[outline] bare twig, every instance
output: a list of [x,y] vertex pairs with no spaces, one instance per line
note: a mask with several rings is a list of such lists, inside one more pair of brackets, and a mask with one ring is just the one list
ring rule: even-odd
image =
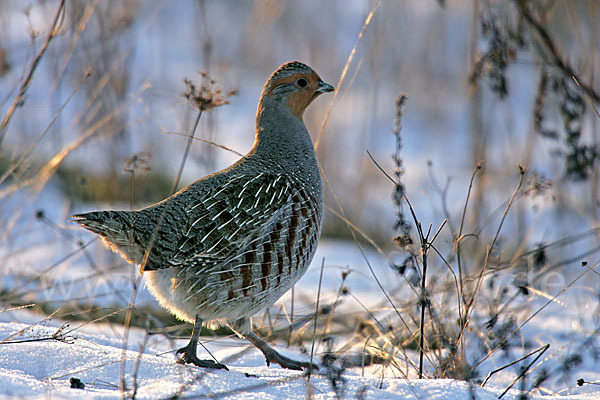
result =
[[525,368],[524,367],[518,377],[514,379],[512,383],[498,396],[498,399],[501,399],[510,389],[517,382],[528,373],[529,370],[546,351],[550,345],[548,344],[539,348],[525,357],[532,355],[536,352],[541,351]]
[[243,154],[235,150],[228,147],[206,139],[195,137],[178,132],[174,132],[166,131],[167,132],[163,132],[163,134],[170,134],[177,135],[189,138],[191,137],[194,140],[202,142],[232,153],[238,156],[243,157]]
[[424,342],[425,335],[424,334],[425,314],[425,310],[430,307],[429,301],[426,288],[426,277],[428,262],[428,253],[432,243],[438,235],[448,220],[444,220],[430,241],[429,238],[429,231],[425,237],[423,237],[420,223],[415,220],[417,225],[420,238],[421,246],[422,273],[421,282],[420,305],[421,309],[419,335],[420,333],[419,344],[419,379],[422,379],[423,375]]
[[[469,185],[462,214],[460,228],[459,227],[458,237],[456,238],[457,258],[457,262],[459,275],[460,291],[459,295],[464,303],[466,304],[466,299],[464,296],[464,284],[462,266],[461,258],[461,254],[460,244],[463,237],[463,231],[467,208],[471,194],[472,189],[475,177],[477,173],[481,170],[482,166],[480,161],[476,167],[472,174]],[[463,314],[460,314],[461,319]]]
[[[419,335],[419,377],[421,379],[423,374],[424,342],[424,331],[425,309],[430,307],[427,300],[425,281],[426,283],[427,259],[427,254],[433,242],[440,232],[447,220],[442,223],[434,235],[433,239],[429,242],[430,226],[427,235],[423,234],[422,226],[410,202],[403,192],[402,197],[407,203],[418,233],[421,245],[421,260],[422,264],[420,300],[421,310],[420,326]],[[383,172],[385,176],[389,179],[397,186],[397,183],[377,162],[367,150],[367,153],[376,166]],[[380,285],[383,292],[387,298],[387,294]],[[398,314],[402,322],[404,322],[403,318]],[[379,285],[379,281],[375,278]],[[407,328],[409,327],[404,323]]]
[[202,81],[199,87],[188,78],[184,78],[184,82],[186,86],[186,90],[182,95],[198,110],[198,114],[192,128],[191,133],[188,138],[180,166],[171,190],[171,194],[175,193],[179,184],[183,170],[185,166],[198,125],[202,116],[203,112],[219,107],[223,105],[229,104],[229,99],[237,94],[237,90],[232,90],[226,93],[222,93],[221,89],[216,87],[216,82],[210,78],[206,72],[201,72]]
[[459,344],[462,341],[464,333],[470,321],[470,316],[473,311],[483,278],[488,266],[490,256],[497,240],[505,220],[515,198],[521,188],[526,171],[524,167],[519,166],[520,179],[518,184],[508,202],[492,242],[488,245],[483,264],[478,275],[474,289],[468,302],[465,303],[464,317],[462,321],[461,330],[458,337]]
[[[20,155],[19,159],[11,164],[11,165],[0,177],[0,183],[4,182],[7,178],[23,164],[31,154],[35,148],[41,141],[59,117],[64,109],[79,89],[84,81],[91,75],[87,71],[83,78],[79,81],[77,85],[71,92],[67,98],[59,108],[54,115],[50,122],[39,136],[30,146],[24,153]],[[0,140],[1,143],[1,137]]]
[[590,271],[596,272],[596,268],[598,267],[598,263],[593,267],[589,267],[589,266],[567,285],[560,290],[557,294],[550,299],[517,327],[501,341],[474,365],[473,368],[476,368],[480,365],[498,350],[504,346],[505,346],[509,339],[515,334],[519,331],[536,316],[542,311],[549,305],[553,303],[559,296],[565,292]]
[[16,344],[33,342],[52,341],[56,341],[69,344],[73,344],[76,338],[67,334],[71,331],[64,332],[69,327],[69,323],[65,322],[52,334],[48,336],[37,337],[15,340],[1,340],[0,345],[7,344]]
[[419,379],[423,379],[423,369],[424,347],[424,336],[425,310],[427,306],[428,298],[426,290],[426,281],[428,249],[426,238],[422,237],[422,232],[420,228],[420,223],[418,223],[418,230],[421,241],[421,259],[422,265],[420,303],[420,314],[419,337]]
[[197,128],[201,117],[203,112],[204,111],[200,110],[197,115],[195,122],[192,129],[191,134],[188,138],[180,166],[175,179],[172,186],[171,190],[171,194],[175,193],[179,184],[183,170],[185,166],[194,137]]
[[369,25],[376,10],[379,6],[382,1],[378,0],[373,6],[371,10],[367,16],[360,32],[358,35],[356,42],[349,55],[336,86],[336,90],[334,93],[328,109],[322,123],[314,145],[315,149],[318,149],[323,132],[336,99],[338,93],[344,80],[357,48],[368,26]]
[[137,377],[139,369],[141,359],[143,354],[149,338],[149,333],[147,328],[143,343],[140,344],[138,351],[138,355],[135,361],[132,374],[132,390],[131,399],[135,399],[138,389],[138,384]]
[[68,50],[64,52],[63,61],[56,74],[57,78],[54,84],[53,91],[57,89],[62,79],[76,47],[80,39],[97,7],[100,0],[93,0],[87,5],[78,23],[70,42]]
[[[458,312],[459,322],[459,326],[462,326],[466,320],[467,315],[463,315],[462,305],[467,303],[464,290],[464,285],[462,259],[461,242],[464,237],[463,232],[467,209],[471,194],[476,174],[482,169],[482,162],[479,162],[472,174],[469,185],[463,209],[459,231],[455,241],[458,273],[459,275],[458,280],[460,289],[457,293],[459,308]],[[459,335],[457,346],[460,348],[461,358],[465,359],[464,356],[463,336]]]
[[591,98],[595,103],[600,103],[600,95],[595,91],[593,87],[583,82],[570,64],[563,57],[559,52],[545,27],[535,18],[527,6],[527,2],[516,0],[512,0],[520,11],[522,15],[533,30],[537,34],[541,40],[541,43],[535,43],[539,46],[545,49],[547,55],[551,58],[551,62],[559,69],[561,70],[566,77],[574,79],[585,94]]
[[0,126],[0,146],[7,131],[8,125],[17,107],[22,106],[26,92],[32,80],[35,71],[53,38],[58,35],[64,21],[65,9],[65,0],[61,0],[52,24],[52,26],[46,38],[46,40],[33,60],[28,73],[21,85],[18,93],[8,110]]
[[522,361],[539,352],[540,353],[523,371],[509,386],[498,398],[500,398],[526,373],[529,369],[546,351],[550,346],[550,344],[546,344],[527,354],[505,365],[494,370],[490,371],[480,386],[483,387],[493,375]]
[[[127,390],[125,383],[125,369],[127,357],[126,357],[129,334],[130,329],[131,325],[131,321],[135,304],[138,288],[141,282],[142,276],[141,274],[138,274],[136,278],[135,275],[132,280],[133,287],[131,293],[129,303],[127,307],[127,311],[124,323],[124,335],[122,345],[122,354],[120,367],[119,382],[119,389],[122,394]],[[135,271],[135,268],[132,269]]]
[[585,96],[588,100],[590,104],[598,118],[600,118],[600,112],[593,101],[593,100],[589,94],[585,90],[581,85],[578,80],[576,76],[571,76],[572,79],[579,88],[581,89]]
[[[323,258],[321,265],[319,281],[315,311],[315,316],[313,334],[311,347],[310,360],[310,365],[313,365],[313,360],[315,344],[316,333],[318,316],[319,314],[319,306],[322,282],[325,258]],[[308,368],[307,377],[308,382],[310,382],[312,368]]]

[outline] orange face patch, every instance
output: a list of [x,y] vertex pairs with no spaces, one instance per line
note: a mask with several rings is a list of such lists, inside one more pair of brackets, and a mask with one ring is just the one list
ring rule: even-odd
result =
[[[303,112],[306,108],[319,93],[317,91],[319,87],[320,78],[314,71],[310,74],[304,73],[299,73],[289,76],[277,79],[272,82],[269,91],[265,94],[270,97],[273,97],[272,89],[283,84],[295,84],[296,90],[288,94],[286,100],[286,105],[297,118],[302,119]],[[301,79],[305,79],[307,82],[307,86],[301,87],[298,83]]]

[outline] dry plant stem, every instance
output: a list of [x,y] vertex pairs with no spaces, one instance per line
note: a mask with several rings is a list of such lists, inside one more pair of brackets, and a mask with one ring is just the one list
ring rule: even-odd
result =
[[323,332],[323,336],[326,337],[329,333],[330,326],[333,321],[334,314],[336,309],[338,305],[344,289],[347,276],[343,271],[342,273],[342,279],[335,299],[333,303],[329,312],[328,316]]
[[357,233],[371,245],[377,252],[383,256],[385,256],[383,249],[376,243],[365,233],[358,227],[344,216],[338,212],[329,205],[325,204],[325,208],[345,223],[346,225]]
[[428,164],[428,174],[435,190],[439,193],[442,210],[444,216],[448,221],[449,228],[451,232],[455,232],[455,230],[452,221],[451,214],[448,207],[448,191],[450,187],[451,179],[447,177],[445,185],[442,187],[437,181],[434,174],[432,164]]
[[371,10],[367,16],[360,32],[354,45],[349,55],[336,86],[337,90],[333,94],[333,96],[328,109],[322,123],[314,145],[316,151],[318,149],[323,132],[336,99],[338,93],[344,80],[357,48],[368,26],[369,25],[376,10],[379,6],[382,1],[378,0],[373,6]]
[[61,310],[59,309],[58,309],[43,319],[20,330],[16,332],[1,340],[0,339],[0,344],[4,343],[16,337],[22,336],[24,333],[38,326],[44,322],[48,321],[56,314]]
[[371,336],[368,336],[366,340],[363,348],[361,360],[361,377],[364,377],[365,357],[365,356],[367,349],[368,343],[371,338]]
[[354,238],[355,242],[367,264],[368,267],[377,284],[389,303],[393,308],[396,314],[407,330],[411,336],[412,334],[411,330],[406,322],[391,299],[387,292],[383,287],[383,286],[377,277],[370,263],[367,258],[365,253],[355,237]]
[[[80,373],[97,369],[104,368],[110,365],[121,362],[123,360],[113,360],[94,365],[89,367],[78,369],[74,369],[66,372],[66,373],[59,375],[55,375],[44,378],[42,381],[48,380],[50,381],[60,379],[66,377],[75,375]],[[116,388],[118,388],[118,385],[112,385]],[[133,360],[133,357],[130,357],[129,360]]]
[[78,90],[80,89],[81,85],[90,75],[87,72],[79,82],[78,85],[74,88],[67,98],[59,108],[48,125],[35,141],[31,145],[19,158],[18,160],[14,162],[0,178],[0,184],[6,180],[10,175],[22,165],[24,161],[28,158],[35,148],[47,133],[54,124],[64,109]]
[[[194,137],[191,139],[198,141],[214,146],[221,149],[232,153],[238,156],[242,157],[245,156],[241,153],[235,150],[225,146],[212,141],[201,138]],[[182,134],[184,133],[166,131],[162,133],[167,134],[171,134],[176,135],[183,136],[190,139],[190,135]]]
[[525,173],[525,170],[520,166],[520,177],[519,182],[508,203],[506,207],[499,225],[497,229],[494,237],[491,243],[488,247],[486,253],[483,266],[479,274],[475,289],[467,306],[471,306],[474,302],[481,284],[483,275],[487,267],[489,262],[489,258],[497,240],[507,215],[522,185]]
[[382,292],[394,310],[396,314],[407,330],[412,336],[412,332],[408,325],[389,296],[377,277],[362,247],[358,241],[354,230],[350,222],[345,216],[341,203],[339,199],[335,193],[322,167],[320,170],[324,179],[326,184],[330,189],[334,199],[341,212],[342,219],[347,225],[355,243],[367,265],[371,273],[379,287]]
[[[110,313],[97,318],[93,320],[87,321],[81,324],[76,327],[69,330],[64,333],[68,334],[75,331],[80,329],[89,324],[93,324],[100,321],[111,317],[121,312],[123,310],[119,309]],[[58,310],[54,312],[58,312]]]
[[[86,126],[96,119],[103,101],[102,99],[97,99],[101,96],[102,91],[109,83],[117,70],[122,67],[126,60],[132,52],[138,41],[131,41],[128,47],[120,52],[118,58],[114,59],[107,71],[99,78],[96,85],[90,93],[83,109],[88,111],[79,114],[75,119],[73,123],[74,126],[81,125]],[[154,19],[158,14],[159,7],[157,7],[153,14],[145,20],[145,26],[141,27],[142,31],[154,21]]]
[[[311,365],[313,364],[313,360],[315,344],[316,333],[317,325],[317,321],[319,313],[319,307],[320,297],[324,267],[325,258],[323,258],[322,261],[319,281],[317,297],[315,309],[315,316],[313,334],[311,347],[311,351],[309,364]],[[310,382],[310,380],[312,369],[310,366],[308,369],[307,381]]]
[[[403,197],[407,203],[417,229],[421,245],[422,258],[421,291],[420,296],[421,308],[419,350],[419,379],[422,379],[424,351],[424,330],[425,308],[428,307],[426,300],[426,288],[425,284],[426,280],[427,260],[427,256],[429,249],[441,231],[441,230],[448,220],[444,220],[434,235],[431,241],[429,241],[430,226],[427,235],[423,235],[422,226],[411,204],[405,194]],[[395,184],[397,184],[393,178],[387,174],[368,151],[366,152],[375,164],[384,174],[389,179]],[[387,297],[386,291],[383,291],[386,296]],[[379,281],[375,278],[379,285]],[[404,322],[401,316],[400,319]],[[405,322],[405,326],[408,328]]]
[[354,71],[352,76],[349,81],[348,84],[344,90],[344,92],[340,94],[342,100],[344,99],[350,90],[353,85],[353,84],[357,77],[362,65],[364,58],[360,58],[362,59],[359,59],[356,67]]
[[[427,244],[425,240],[421,240],[422,262],[422,278],[421,282],[420,305],[420,324],[419,331],[420,335],[419,342],[419,379],[423,379],[423,368],[424,346],[424,324],[425,320],[426,296],[427,298],[426,289],[426,285],[427,259],[428,251]],[[421,227],[420,223],[417,225],[420,238],[423,239],[422,234]]]
[[494,370],[490,371],[480,386],[483,387],[487,382],[494,374],[512,366],[522,361],[539,352],[540,353],[523,371],[499,397],[500,398],[522,377],[523,377],[534,363],[547,351],[551,344],[546,344],[527,354],[505,365]]
[[[31,304],[27,304],[16,306],[15,306],[8,308],[4,308],[0,309],[0,314],[6,312],[10,312],[24,309],[34,307],[36,306],[36,303],[29,303]],[[2,342],[3,341],[0,341],[0,345]]]
[[[457,293],[459,306],[459,326],[463,326],[464,323],[463,318],[463,313],[461,305],[461,302],[466,305],[466,299],[464,289],[464,284],[461,251],[461,241],[463,238],[463,231],[466,215],[468,205],[472,190],[475,177],[482,167],[480,162],[479,162],[472,174],[469,185],[462,214],[460,227],[456,241],[457,267],[458,268],[460,289]],[[459,335],[457,346],[460,350],[460,358],[464,360],[464,350],[463,335]]]
[[126,356],[129,333],[133,311],[134,306],[138,288],[141,281],[142,276],[140,273],[137,277],[133,276],[133,286],[129,302],[127,309],[126,317],[124,323],[124,336],[122,346],[122,354],[120,368],[119,389],[122,396],[125,396],[126,387],[125,382],[125,374]]
[[600,118],[600,113],[593,100],[590,96],[581,85],[578,80],[575,76],[571,76],[572,79],[581,90],[582,90],[590,105],[593,109],[598,118]]
[[[39,277],[33,276],[22,283],[21,287],[14,288],[7,292],[2,294],[2,298],[9,296],[13,296],[16,298],[21,298],[28,293],[29,289],[25,289],[33,282]],[[50,271],[77,254],[81,251],[81,247],[80,249],[75,250],[58,260],[54,263],[45,269],[40,272],[39,276],[46,274]],[[87,246],[97,240],[99,238],[94,238],[93,240],[84,245],[84,247]],[[37,304],[33,304],[30,306],[34,306]],[[58,311],[57,309],[52,315]]]
[[[42,215],[40,220],[49,227],[67,240],[78,246],[78,250],[73,251],[56,263],[42,272],[43,275],[55,267],[62,264],[65,261],[72,256],[77,254],[81,251],[91,266],[96,272],[94,275],[88,276],[100,275],[104,274],[106,271],[98,266],[90,252],[88,251],[87,247],[88,245],[99,238],[95,238],[91,241],[87,243],[84,243],[78,240],[69,233],[65,228],[58,225],[54,222],[44,215]],[[120,299],[125,300],[111,281],[107,282],[111,289]],[[38,278],[33,277],[26,282],[30,283]],[[24,287],[28,286],[26,284],[22,286]]]
[[494,348],[487,353],[484,357],[475,364],[472,368],[475,369],[480,365],[498,350],[503,347],[512,336],[516,333],[531,320],[536,316],[550,304],[554,302],[560,295],[566,291],[571,287],[585,275],[591,271],[597,273],[596,269],[599,264],[597,264],[593,267],[587,267],[587,269],[579,274],[576,278],[563,288],[554,296],[550,299],[542,306],[531,315],[509,334]]
[[[171,192],[174,193],[176,189],[180,179],[187,157],[192,140],[193,141],[195,132],[199,123],[199,121],[204,110],[200,109],[193,128],[192,133],[189,137],[179,170],[173,185]],[[168,208],[165,209],[158,220],[148,245],[141,264],[139,269],[140,273],[144,271],[150,252],[152,248],[158,232],[159,228],[162,224],[166,211],[167,213]]]
[[504,222],[514,200],[522,185],[525,174],[525,169],[519,165],[520,177],[519,182],[515,190],[509,200],[504,212],[501,220],[491,244],[487,248],[483,264],[481,268],[474,288],[469,301],[465,303],[464,318],[462,318],[462,323],[461,330],[458,337],[458,343],[462,343],[464,333],[470,321],[470,316],[474,308],[481,284],[489,262],[489,258],[496,242],[498,238]]
[[58,33],[61,28],[64,21],[65,11],[65,0],[61,0],[52,24],[52,27],[46,38],[46,40],[33,60],[28,72],[20,87],[17,95],[10,106],[0,126],[0,146],[7,131],[8,125],[17,107],[21,106],[24,100],[25,94],[31,82],[35,71],[46,51],[50,42]]
[[60,66],[57,74],[57,78],[53,86],[52,91],[57,90],[67,67],[75,49],[75,48],[88,24],[100,0],[95,0],[87,5],[77,25],[77,28],[72,36],[70,44],[68,50],[64,54],[62,65]]
[[[387,178],[395,185],[397,185],[395,181],[380,165],[374,158],[371,153],[367,150],[366,152],[370,158],[377,168],[381,171],[383,175]],[[385,255],[382,249],[378,246],[369,238],[361,231],[347,220],[348,219],[343,219],[347,224],[351,224],[350,226],[354,228],[355,230],[369,241],[380,254]],[[418,296],[418,294],[415,290],[412,285],[409,284],[409,288],[413,291],[416,296]],[[337,215],[334,209],[327,209]],[[406,282],[406,277],[405,280]]]
[[514,385],[516,383],[528,373],[530,369],[545,352],[549,347],[551,345],[547,344],[546,345],[536,350],[537,351],[541,350],[540,354],[537,355],[534,360],[531,361],[522,371],[516,379],[499,395],[498,399],[501,399]]
[[[531,256],[536,253],[539,249],[544,250],[555,247],[559,248],[563,248],[586,238],[600,234],[600,228],[591,228],[591,229],[575,234],[563,238],[549,243],[536,249],[525,252],[520,255],[522,261],[526,257]],[[589,256],[600,250],[600,245],[585,252],[573,255],[574,256],[557,262],[543,271],[548,271],[568,264]],[[511,268],[513,261],[509,262],[498,269],[501,270]]]
[[[464,224],[466,216],[467,209],[473,186],[474,180],[476,175],[481,169],[481,162],[476,167],[472,174],[469,185],[462,214],[460,227],[456,241],[457,255],[457,263],[459,275],[460,289],[459,296],[466,305],[466,298],[464,295],[464,284],[461,257],[461,253],[460,244],[463,237],[463,232]],[[463,318],[462,317],[462,313],[459,312],[459,317]]]
[[295,285],[292,285],[291,292],[291,302],[290,315],[289,319],[290,321],[290,325],[288,335],[287,345],[289,348],[290,344],[293,331],[293,321],[294,309],[295,289]]
[[135,361],[133,369],[132,378],[132,390],[131,399],[135,399],[138,390],[138,386],[137,377],[139,369],[140,362],[143,354],[144,349],[147,344],[149,336],[148,329],[146,332],[143,343],[140,344],[138,351],[138,355]]
[[[438,256],[446,266],[448,270],[451,274],[453,278],[456,292],[457,294],[457,302],[459,313],[459,320],[462,316],[461,299],[458,294],[460,293],[459,284],[457,277],[449,263],[437,248],[432,244],[430,244],[431,249],[435,251]],[[461,351],[461,360],[464,356],[464,347],[460,347]],[[450,366],[449,364],[446,369],[443,370],[442,376],[444,376]],[[460,325],[460,319],[459,321],[459,327]]]
[[181,163],[177,174],[171,190],[171,194],[175,193],[179,184],[184,167],[185,166],[194,137],[196,131],[201,117],[204,110],[199,110],[197,117],[193,126],[191,134],[188,138]]
[[65,343],[70,344],[74,343],[76,337],[68,336],[68,332],[64,332],[70,323],[66,322],[57,329],[52,335],[48,336],[33,338],[24,339],[16,340],[4,340],[0,341],[0,345],[7,344],[16,344],[34,342],[50,341],[51,340]]
[[[363,304],[352,292],[347,292],[360,306],[367,314],[371,320],[373,320],[377,325],[380,331],[384,333],[385,329],[381,323],[372,312],[372,311]],[[402,347],[398,347],[398,351],[402,354],[406,362],[416,371],[418,371],[418,367],[406,353]],[[400,368],[397,369],[401,372],[407,377],[407,373],[402,372]],[[409,332],[412,338],[412,332]],[[381,349],[380,349],[382,351],[386,351]],[[408,370],[408,364],[407,367]]]
[[[134,185],[134,174],[135,174],[134,170],[130,170],[132,171],[129,171],[130,175],[130,191],[129,195],[130,199],[130,210],[133,210],[134,200],[134,189],[133,191]],[[132,243],[133,241],[133,237],[131,237],[130,239]],[[132,235],[133,233],[133,229],[131,229]]]
[[[0,198],[10,195],[24,187],[32,186],[34,193],[39,193],[48,181],[54,174],[66,156],[84,144],[94,136],[98,134],[99,129],[116,117],[125,111],[121,109],[119,112],[115,111],[108,114],[84,131],[77,139],[70,143],[57,153],[44,165],[40,169],[34,177],[19,181],[0,190]],[[17,218],[19,214],[14,214],[12,218]],[[110,134],[105,135],[110,137]]]
[[600,381],[591,382],[587,381],[586,381],[582,379],[581,385],[578,386],[582,386],[583,384],[596,385],[600,385]]
[[[581,82],[581,80],[571,65],[563,57],[559,52],[549,34],[539,21],[535,19],[531,12],[527,7],[525,2],[518,0],[513,0],[517,8],[520,10],[521,14],[536,34],[539,36],[541,43],[536,42],[537,45],[545,49],[545,53],[550,57],[552,64],[562,71],[564,75],[570,78],[574,78],[576,81]],[[577,84],[583,91],[586,94],[597,103],[600,103],[600,95],[595,91],[593,87],[585,83]]]
[[[47,381],[52,382],[52,381],[75,375],[84,372],[102,368],[119,362],[119,360],[108,361],[103,363],[94,365],[89,367],[78,369],[70,370],[65,373],[61,375],[56,375],[48,376],[42,379],[42,382]],[[118,389],[118,385],[109,384],[116,389]]]
[[428,253],[431,245],[440,232],[448,220],[444,220],[434,235],[431,241],[429,241],[429,237],[431,226],[429,228],[427,235],[423,236],[422,226],[420,222],[419,222],[413,209],[405,195],[404,195],[413,216],[419,236],[421,245],[421,259],[422,267],[421,280],[420,309],[419,348],[419,379],[423,378],[424,339],[425,317],[425,312],[426,308],[429,308],[429,304],[426,287],[426,277],[428,262]]
[[[368,150],[367,149],[367,154],[368,154],[370,158],[379,170],[395,185],[397,184],[395,180],[386,172],[374,158]],[[403,197],[406,201],[408,205],[411,212],[413,218],[418,225],[418,229],[420,229],[420,224],[417,219],[411,204],[407,197],[403,195]],[[407,328],[408,330],[408,327],[405,322],[406,329]],[[402,318],[400,319],[404,322]],[[410,328],[409,331],[410,333]]]

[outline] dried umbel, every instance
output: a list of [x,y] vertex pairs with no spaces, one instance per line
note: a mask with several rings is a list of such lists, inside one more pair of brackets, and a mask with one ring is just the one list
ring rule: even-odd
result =
[[189,102],[201,112],[207,111],[214,108],[224,105],[229,104],[229,99],[238,94],[237,90],[231,90],[227,92],[223,92],[217,85],[215,80],[211,79],[205,71],[200,72],[201,78],[201,82],[199,86],[195,84],[190,78],[183,78],[187,90],[182,94]]

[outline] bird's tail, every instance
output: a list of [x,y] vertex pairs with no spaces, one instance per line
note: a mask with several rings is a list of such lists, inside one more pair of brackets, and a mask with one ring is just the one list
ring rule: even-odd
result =
[[126,226],[127,218],[123,216],[124,212],[116,211],[96,211],[87,213],[73,215],[72,220],[87,229],[104,237],[110,241],[120,238],[130,228]]
[[101,236],[105,244],[111,249],[122,254],[130,262],[137,264],[141,262],[143,255],[143,249],[140,249],[133,239],[132,221],[129,213],[125,211],[97,211],[87,213],[72,215],[72,221]]

